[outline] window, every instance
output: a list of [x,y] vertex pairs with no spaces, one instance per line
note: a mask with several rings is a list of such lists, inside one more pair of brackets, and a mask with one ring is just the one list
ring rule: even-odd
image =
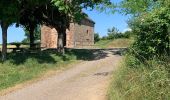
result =
[[89,30],[87,30],[87,34],[89,34]]

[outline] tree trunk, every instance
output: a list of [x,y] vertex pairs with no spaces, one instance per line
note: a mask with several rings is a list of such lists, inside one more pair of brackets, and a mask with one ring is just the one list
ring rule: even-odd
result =
[[57,38],[58,42],[57,41],[58,52],[59,52],[63,54],[65,54],[65,51],[64,46],[66,46],[66,28],[64,28],[56,30],[58,31],[58,40]]
[[2,34],[2,61],[5,61],[6,60],[7,48],[7,32],[8,26],[5,22],[1,22]]
[[34,42],[34,38],[35,40],[34,35],[34,29],[31,29],[29,30],[30,34],[30,49],[33,49],[35,47]]

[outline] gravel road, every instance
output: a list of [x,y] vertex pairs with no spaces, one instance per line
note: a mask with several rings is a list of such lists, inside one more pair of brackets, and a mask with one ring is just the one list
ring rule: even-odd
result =
[[114,50],[99,50],[95,52],[96,58],[93,60],[88,61],[84,61],[67,70],[42,80],[22,88],[22,89],[17,90],[3,96],[0,96],[0,100],[106,100],[107,98],[107,91],[110,81],[112,72],[116,70],[117,66],[120,62],[122,58],[118,53],[117,55],[117,49],[112,49]]

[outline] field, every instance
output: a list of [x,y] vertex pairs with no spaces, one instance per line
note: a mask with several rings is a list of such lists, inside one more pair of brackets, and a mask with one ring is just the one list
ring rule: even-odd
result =
[[132,38],[127,39],[125,38],[119,38],[121,39],[109,40],[102,40],[98,41],[95,45],[96,48],[104,48],[102,49],[107,48],[123,48],[121,47],[125,48],[123,47],[128,47],[133,43],[134,39]]

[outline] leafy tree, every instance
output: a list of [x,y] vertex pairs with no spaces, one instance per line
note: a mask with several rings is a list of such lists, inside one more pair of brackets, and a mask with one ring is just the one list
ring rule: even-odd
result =
[[100,39],[100,37],[98,33],[95,33],[94,36],[94,41],[95,43],[99,41]]
[[66,29],[70,27],[69,26],[70,22],[79,22],[82,18],[86,16],[87,15],[81,12],[83,8],[87,9],[91,9],[100,8],[101,11],[105,9],[105,7],[110,7],[110,9],[112,4],[111,4],[110,0],[9,0],[1,0],[0,3],[1,12],[0,15],[1,24],[3,32],[2,32],[4,36],[3,41],[3,59],[5,59],[6,49],[6,39],[7,35],[6,34],[7,28],[10,24],[15,23],[23,25],[29,32],[30,36],[30,44],[31,48],[33,43],[34,45],[34,31],[38,24],[45,24],[54,27],[58,32],[58,47],[59,51],[64,53],[64,47],[66,43]]
[[63,24],[59,24],[55,25],[56,30],[57,28],[58,34],[58,47],[60,52],[64,52],[65,41],[66,37],[66,28],[70,27],[69,26],[70,21],[75,22],[79,22],[84,16],[85,18],[85,14],[83,12],[82,14],[82,9],[92,9],[90,10],[97,8],[99,9],[100,7],[102,10],[106,7],[111,7],[112,4],[111,4],[110,0],[62,0],[64,1],[58,0],[52,0],[56,8],[57,6],[59,13],[58,15],[61,16],[57,18],[63,18],[58,21],[59,22]]
[[124,14],[130,14],[134,16],[139,16],[143,13],[149,12],[155,8],[156,6],[157,8],[157,6],[160,2],[157,1],[163,1],[161,0],[122,0],[120,3],[119,8],[120,6],[120,12]]
[[[58,48],[59,52],[63,52],[64,54],[64,47],[66,44],[66,29],[70,27],[69,26],[70,22],[79,22],[82,18],[86,16],[86,14],[82,13],[82,9],[84,8],[87,9],[102,8],[99,10],[104,10],[106,6],[112,8],[110,0],[69,0],[28,0],[21,0],[22,5],[24,5],[20,8],[23,10],[21,14],[22,14],[21,19],[21,23],[31,32],[30,37],[33,37],[32,33],[36,26],[35,25],[39,24],[43,24],[41,23],[54,27],[58,32]],[[30,39],[31,41],[31,38]]]
[[[35,28],[34,33],[34,38],[35,36],[34,42],[40,40],[41,38],[41,36],[40,25],[39,25]],[[30,35],[29,31],[25,28],[24,30],[26,38],[21,42],[25,43],[30,43]]]
[[17,22],[19,18],[18,17],[19,14],[18,3],[16,0],[1,0],[0,3],[0,23],[2,30],[2,60],[3,62],[6,58],[7,48],[7,31],[9,26],[15,22]]
[[113,27],[111,28],[113,29],[108,29],[108,30],[107,36],[108,34],[107,38],[109,39],[113,39],[120,38],[122,37],[122,35],[117,28]]
[[30,48],[34,48],[35,44],[34,46],[35,37],[36,33],[35,35],[35,31],[38,26],[38,25],[42,24],[42,20],[43,21],[41,17],[43,13],[43,11],[45,12],[46,10],[42,8],[44,7],[45,9],[45,4],[46,6],[49,2],[49,0],[20,0],[20,6],[19,6],[21,11],[20,13],[20,17],[19,22],[25,29],[26,31],[27,29],[26,34],[26,35],[30,37],[28,38],[30,42]]

